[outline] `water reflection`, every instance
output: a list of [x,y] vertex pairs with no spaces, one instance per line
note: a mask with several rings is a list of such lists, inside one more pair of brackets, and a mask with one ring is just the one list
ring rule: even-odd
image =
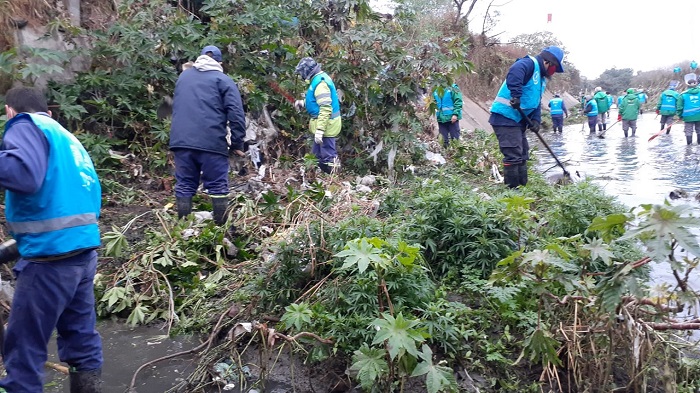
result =
[[[664,133],[651,141],[647,140],[660,130],[659,119],[649,114],[638,120],[637,136],[625,138],[621,127],[617,126],[610,128],[601,139],[595,134],[589,134],[587,127],[582,133],[581,124],[565,126],[562,134],[543,132],[542,136],[570,172],[577,170],[599,185],[610,195],[617,196],[618,200],[629,207],[635,207],[641,204],[662,204],[672,190],[684,189],[692,199],[700,192],[700,146],[696,144],[687,146],[682,125],[675,125],[668,135]],[[536,136],[529,135],[530,145],[538,150],[533,154],[538,160],[537,169],[548,174],[557,169],[555,161]],[[650,286],[677,285],[668,263],[654,263],[650,265],[652,269]],[[700,276],[693,274],[689,280],[689,286],[695,290],[700,289]],[[687,311],[691,318],[695,318],[699,308],[694,303]],[[693,228],[695,235],[700,239],[700,233]],[[700,332],[693,335],[696,340],[700,338]],[[698,211],[695,215],[700,217],[700,204],[698,204]],[[682,259],[683,255],[678,251],[677,259]],[[685,200],[681,203],[695,203]]]
[[[554,152],[570,171],[575,169],[589,177],[609,194],[616,195],[621,202],[631,207],[644,203],[662,203],[671,191],[678,188],[684,189],[693,197],[700,191],[700,161],[698,157],[700,146],[696,145],[687,146],[681,125],[674,126],[670,134],[663,134],[651,141],[647,140],[660,130],[659,119],[649,114],[638,120],[637,136],[625,138],[621,126],[617,124],[613,126],[604,134],[604,138],[599,138],[597,134],[590,134],[586,127],[582,132],[580,124],[566,126],[562,134],[544,132],[540,133]],[[538,160],[538,169],[552,174],[557,171],[556,163],[549,153],[534,135],[529,135],[531,146],[538,148],[534,154]]]

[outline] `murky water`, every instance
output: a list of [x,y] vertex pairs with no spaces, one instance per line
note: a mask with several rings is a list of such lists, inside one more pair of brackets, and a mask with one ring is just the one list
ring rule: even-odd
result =
[[[614,125],[605,133],[604,138],[598,138],[596,134],[589,134],[587,124],[582,132],[581,124],[566,126],[563,133],[541,132],[542,136],[567,169],[572,173],[574,169],[590,177],[609,194],[617,196],[622,203],[631,207],[646,203],[662,203],[670,192],[678,188],[684,189],[693,197],[700,192],[700,148],[694,135],[694,145],[687,146],[682,123],[674,124],[669,135],[663,134],[650,142],[648,138],[660,130],[659,118],[651,112],[644,113],[638,123],[636,136],[625,138],[621,126],[621,122]],[[549,153],[534,135],[529,135],[531,146],[540,146],[536,154],[539,161],[539,169],[549,174],[562,173]],[[617,114],[613,109],[612,118],[616,120]]]
[[[103,342],[104,361],[103,370],[103,393],[124,393],[130,384],[134,372],[144,363],[163,356],[187,350],[199,346],[199,341],[193,337],[179,337],[175,339],[164,337],[165,331],[154,327],[141,327],[131,328],[122,322],[100,321],[98,326]],[[141,393],[150,393],[163,392],[176,385],[181,378],[189,374],[196,366],[192,356],[182,356],[160,362],[140,372],[137,379],[136,390]],[[68,377],[55,371],[47,369],[47,383],[44,390],[47,393],[58,393],[69,392],[69,384]],[[49,361],[58,363],[54,338],[50,343],[50,356]]]
[[[651,141],[647,140],[660,130],[660,117],[649,111],[638,120],[636,136],[625,137],[620,122],[610,128],[602,138],[590,133],[587,124],[583,129],[581,124],[566,126],[561,134],[550,132],[540,132],[543,138],[570,173],[577,171],[599,185],[610,195],[616,196],[622,203],[631,208],[644,204],[661,204],[667,199],[674,204],[680,203],[694,205],[698,207],[696,216],[700,216],[700,203],[694,199],[700,192],[700,147],[694,134],[692,145],[687,145],[682,122],[674,124],[669,135],[663,134]],[[564,173],[550,154],[535,135],[529,135],[530,146],[537,146],[538,170],[552,175]],[[676,281],[668,264],[652,262],[651,286],[676,285]],[[674,201],[669,198],[669,193],[677,189],[682,189],[688,193],[688,198]],[[690,287],[696,291],[700,290],[700,276],[696,275],[689,280]],[[692,305],[691,314],[698,313],[696,305]],[[617,118],[616,110],[612,109],[612,120]],[[700,339],[700,334],[695,334],[695,339]],[[696,232],[700,241],[700,232]]]

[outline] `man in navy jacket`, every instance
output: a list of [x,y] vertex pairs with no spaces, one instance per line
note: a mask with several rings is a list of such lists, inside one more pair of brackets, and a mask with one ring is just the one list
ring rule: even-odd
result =
[[181,74],[176,83],[173,104],[173,114],[169,146],[175,157],[176,181],[175,192],[177,204],[178,218],[191,214],[192,198],[196,193],[200,180],[212,199],[214,221],[219,225],[225,223],[226,210],[228,203],[228,163],[229,144],[227,140],[227,123],[230,128],[230,148],[237,154],[242,155],[245,132],[245,116],[240,93],[234,81],[223,72],[221,51],[215,46],[206,46],[191,68]]
[[41,393],[43,389],[43,371],[47,356],[47,344],[56,329],[59,358],[70,366],[70,393],[101,393],[101,372],[103,361],[101,339],[96,329],[94,285],[100,236],[98,225],[101,203],[101,190],[98,177],[91,159],[77,138],[52,118],[45,98],[39,90],[20,86],[7,91],[5,110],[8,119],[0,148],[0,187],[5,188],[5,214],[8,227],[16,242],[20,258],[13,267],[16,283],[2,354],[7,376],[0,381],[0,392],[25,393]]

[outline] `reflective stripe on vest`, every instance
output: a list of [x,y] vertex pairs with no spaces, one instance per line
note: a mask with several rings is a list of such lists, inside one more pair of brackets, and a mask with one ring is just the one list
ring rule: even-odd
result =
[[664,92],[662,96],[662,99],[660,107],[660,111],[675,111],[676,109],[676,104],[677,100],[675,96],[674,95],[670,93]]
[[598,112],[598,107],[597,103],[595,99],[590,100],[587,104],[589,103],[593,106],[592,107],[591,111],[587,113],[587,115],[588,117],[597,116]]
[[97,218],[95,213],[84,213],[75,215],[36,221],[18,222],[7,222],[8,226],[13,233],[18,234],[34,234],[70,228],[84,225],[95,224],[97,223]]
[[[546,87],[546,79],[541,78],[539,63],[536,58],[532,56],[527,56],[534,62],[534,71],[532,76],[523,87],[520,105],[524,113],[528,115],[536,110],[540,105],[542,93]],[[493,103],[490,110],[493,113],[497,113],[517,122],[521,122],[522,118],[519,112],[510,106],[511,93],[507,86],[506,80],[501,86]]]
[[687,117],[695,115],[700,113],[700,95],[696,94],[683,94],[683,109],[682,116]]
[[563,110],[563,100],[560,98],[553,98],[550,102],[550,113],[553,115],[561,115],[564,113]]

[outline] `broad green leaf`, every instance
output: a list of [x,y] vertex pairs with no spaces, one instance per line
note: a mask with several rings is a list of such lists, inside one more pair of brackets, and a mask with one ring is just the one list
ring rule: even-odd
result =
[[388,373],[389,368],[385,358],[385,351],[374,348],[369,348],[365,342],[359,350],[355,351],[353,357],[352,356],[353,363],[349,370],[358,372],[357,378],[364,389],[369,389],[376,383],[377,379]]
[[594,261],[599,258],[607,265],[610,266],[612,263],[612,259],[614,255],[609,249],[608,245],[604,243],[602,239],[595,238],[591,240],[588,244],[583,245],[583,248],[590,251],[591,255],[591,261]]
[[418,364],[411,375],[413,377],[424,375],[426,375],[426,386],[429,393],[436,393],[442,391],[456,391],[457,387],[458,387],[454,376],[453,370],[449,367],[438,364],[433,364],[432,357],[432,352],[428,346],[424,344],[422,350],[418,355],[424,360]]
[[415,357],[419,355],[415,344],[424,342],[425,338],[421,331],[414,328],[419,325],[419,320],[408,320],[403,317],[401,312],[395,318],[388,314],[383,314],[383,318],[378,318],[374,320],[373,325],[379,328],[371,345],[380,344],[386,340],[391,360],[395,359],[400,354],[406,352]]
[[368,267],[371,262],[379,263],[383,260],[379,249],[369,243],[365,237],[361,239],[348,242],[345,250],[344,250],[334,255],[337,257],[344,257],[345,261],[341,268],[342,269],[347,269],[357,266],[359,272],[363,273]]
[[285,325],[289,327],[293,326],[297,331],[301,331],[305,326],[311,325],[311,319],[313,315],[312,311],[307,303],[303,303],[299,304],[293,303],[285,308],[286,313],[282,316],[281,320]]

